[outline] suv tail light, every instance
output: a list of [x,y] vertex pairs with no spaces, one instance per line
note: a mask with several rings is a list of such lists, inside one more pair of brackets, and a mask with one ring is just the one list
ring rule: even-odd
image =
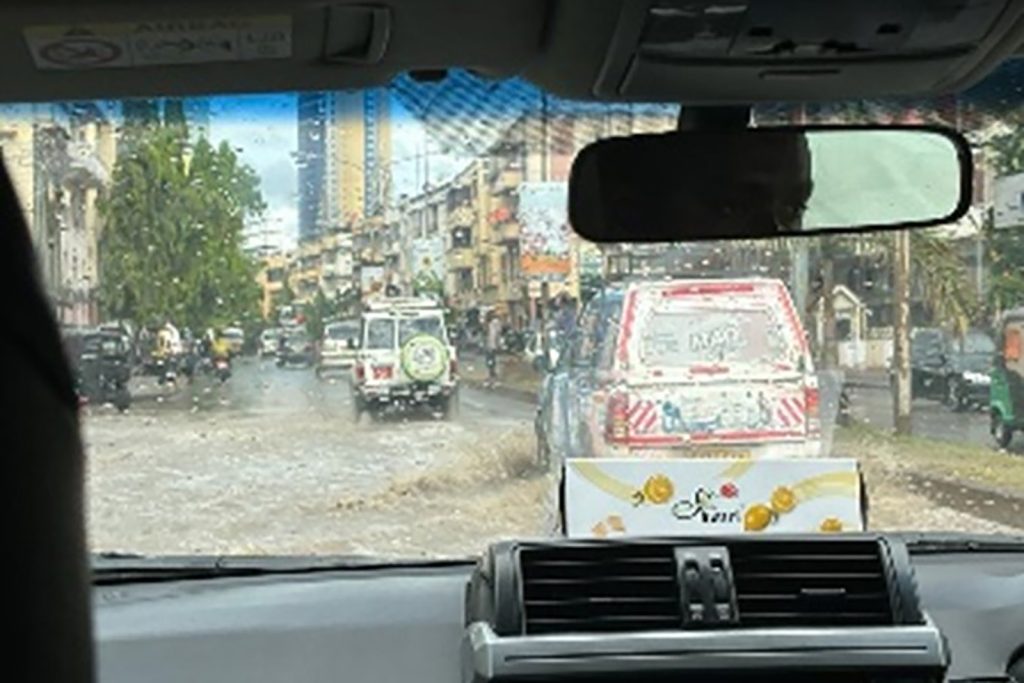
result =
[[629,401],[628,394],[621,392],[617,392],[610,395],[607,405],[605,432],[605,437],[608,442],[613,443],[623,442],[629,438]]
[[458,365],[456,359],[452,358],[450,361],[450,374],[453,378],[457,375]]
[[360,363],[354,364],[354,370],[356,381],[361,382],[365,381],[366,374],[365,371],[365,366]]
[[820,433],[820,395],[818,387],[805,387],[804,399],[808,433]]

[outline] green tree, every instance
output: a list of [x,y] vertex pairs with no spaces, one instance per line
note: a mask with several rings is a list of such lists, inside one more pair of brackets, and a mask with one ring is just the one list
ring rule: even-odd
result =
[[260,292],[255,280],[256,266],[243,252],[243,227],[247,217],[264,211],[257,175],[240,161],[226,142],[215,148],[203,138],[190,149],[182,126],[147,126],[134,129],[132,142],[115,164],[110,192],[98,206],[105,221],[99,249],[101,276],[101,302],[108,316],[131,319],[145,324],[167,319],[195,330],[257,320]]
[[311,304],[308,308],[306,318],[306,330],[313,339],[321,339],[323,335],[325,324],[334,314],[335,307],[328,299],[322,289],[318,288]]

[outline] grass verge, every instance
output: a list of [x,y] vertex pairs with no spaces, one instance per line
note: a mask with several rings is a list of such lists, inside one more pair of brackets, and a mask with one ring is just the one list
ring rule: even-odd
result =
[[859,423],[837,430],[833,451],[860,460],[869,476],[872,471],[879,475],[896,470],[967,484],[971,484],[1024,498],[1024,455],[998,451],[991,447],[955,443],[915,436],[896,436],[882,430]]

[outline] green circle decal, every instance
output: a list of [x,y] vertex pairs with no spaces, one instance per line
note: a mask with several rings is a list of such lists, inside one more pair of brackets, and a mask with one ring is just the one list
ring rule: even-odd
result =
[[442,375],[448,362],[448,351],[442,341],[428,334],[419,334],[409,339],[401,348],[401,363],[403,371],[412,379],[416,381],[433,381]]

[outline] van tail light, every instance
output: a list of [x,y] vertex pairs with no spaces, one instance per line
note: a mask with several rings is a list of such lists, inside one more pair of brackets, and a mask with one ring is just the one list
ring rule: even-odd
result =
[[389,365],[376,365],[372,367],[373,380],[390,380],[393,376],[393,366]]
[[358,363],[354,365],[354,369],[355,377],[357,382],[361,382],[365,381],[366,374],[365,371],[365,367],[362,363]]
[[820,395],[818,387],[805,387],[804,396],[805,410],[807,426],[807,430],[809,434],[816,434],[820,433]]
[[605,432],[606,441],[610,443],[622,443],[629,439],[629,402],[628,395],[623,392],[617,392],[610,395],[607,405]]

